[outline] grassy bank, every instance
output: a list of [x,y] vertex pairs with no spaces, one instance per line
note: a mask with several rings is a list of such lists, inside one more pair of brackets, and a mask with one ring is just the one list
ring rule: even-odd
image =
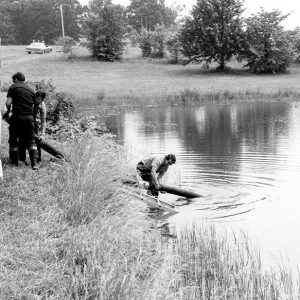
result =
[[191,230],[185,230],[176,238],[170,239],[161,235],[154,222],[146,217],[143,204],[129,198],[121,185],[121,181],[127,168],[123,149],[118,146],[107,136],[95,139],[82,140],[64,145],[64,151],[70,154],[70,163],[59,163],[44,159],[43,166],[37,173],[24,166],[11,168],[4,160],[4,172],[5,176],[0,188],[1,208],[0,226],[1,230],[0,260],[1,264],[0,281],[0,299],[7,299],[256,299],[296,299],[292,289],[292,280],[286,270],[278,269],[271,272],[263,271],[259,258],[259,254],[252,250],[247,237],[241,236],[236,237],[234,246],[229,244],[229,236],[218,237],[213,227],[196,227]]
[[78,48],[73,59],[67,59],[65,55],[59,52],[47,55],[28,55],[23,52],[24,46],[3,46],[2,51],[2,64],[0,78],[1,82],[8,82],[15,71],[23,71],[30,81],[51,79],[58,90],[72,93],[81,105],[152,105],[179,104],[191,101],[202,102],[223,101],[268,100],[299,99],[300,93],[300,66],[295,66],[290,69],[289,73],[277,75],[256,75],[251,73],[236,62],[229,63],[231,70],[221,73],[215,71],[214,66],[208,70],[204,70],[198,65],[181,66],[169,63],[167,59],[160,60],[142,59],[137,48],[128,47],[122,62],[109,63],[96,61],[90,57],[89,52],[83,48]]

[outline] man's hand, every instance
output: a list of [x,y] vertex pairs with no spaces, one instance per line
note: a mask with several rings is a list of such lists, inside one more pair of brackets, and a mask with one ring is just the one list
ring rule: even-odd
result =
[[160,184],[158,183],[156,184],[155,185],[155,189],[158,190],[160,189]]
[[10,115],[9,117],[9,112],[7,111],[2,115],[2,119],[6,121],[8,123],[9,123]]
[[2,119],[4,119],[4,120],[8,118],[9,118],[9,112],[7,111],[2,115]]

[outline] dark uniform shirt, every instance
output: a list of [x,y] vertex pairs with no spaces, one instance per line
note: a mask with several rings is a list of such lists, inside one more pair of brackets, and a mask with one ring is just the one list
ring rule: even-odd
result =
[[35,95],[34,91],[23,82],[18,82],[11,85],[6,96],[12,98],[12,112],[13,116],[28,116],[33,115],[33,107],[35,104]]

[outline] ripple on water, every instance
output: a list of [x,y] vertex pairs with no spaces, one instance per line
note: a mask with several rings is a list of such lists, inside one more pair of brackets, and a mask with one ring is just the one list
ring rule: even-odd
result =
[[[278,183],[286,179],[282,174],[283,169],[298,168],[297,163],[291,162],[289,157],[282,155],[261,155],[248,152],[235,156],[233,164],[233,157],[229,155],[220,157],[211,155],[209,156],[202,155],[185,156],[179,157],[179,161],[183,161],[184,168],[181,169],[182,187],[199,192],[203,197],[191,200],[187,206],[177,208],[181,211],[192,216],[204,218],[210,220],[218,220],[227,219],[232,221],[238,218],[244,218],[258,207],[262,202],[271,201],[275,201],[278,197]],[[294,157],[300,161],[300,156]]]

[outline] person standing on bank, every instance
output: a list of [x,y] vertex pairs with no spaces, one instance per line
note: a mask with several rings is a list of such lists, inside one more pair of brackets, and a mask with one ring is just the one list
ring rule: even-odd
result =
[[[34,131],[36,135],[38,135],[39,142],[40,142],[44,141],[45,137],[46,125],[46,105],[44,100],[46,96],[45,92],[41,90],[37,90],[35,95],[36,97],[36,105],[34,111]],[[39,143],[37,143],[37,150],[38,154],[37,161],[40,162],[41,160],[41,149],[39,145]],[[39,114],[39,119],[38,117]],[[39,129],[40,126],[40,131]]]
[[[35,140],[37,148],[37,162],[40,163],[41,161],[41,150],[40,143],[44,141],[45,137],[46,123],[46,105],[44,101],[46,94],[45,92],[39,89],[35,92],[35,104],[33,114],[34,120],[34,124]],[[19,159],[20,161],[25,163],[25,165],[27,164],[26,159],[26,150],[25,146],[19,143]],[[39,129],[40,126],[40,131]]]
[[[34,119],[33,114],[36,104],[35,97],[35,93],[25,82],[25,77],[23,73],[19,72],[12,75],[13,84],[9,88],[7,95],[6,106],[7,110],[3,116],[3,119],[9,118],[9,156],[12,164],[14,165],[18,165],[19,159],[19,144],[24,145],[25,149],[28,149],[32,169],[36,170],[38,169],[36,159],[37,149],[34,137]],[[8,116],[12,113],[11,117]]]
[[150,194],[157,197],[158,196],[158,192],[160,188],[160,181],[168,169],[168,167],[176,162],[176,158],[174,154],[169,154],[162,157],[153,157],[147,158],[141,161],[137,164],[137,171],[141,178],[149,183],[149,187],[148,189]]

